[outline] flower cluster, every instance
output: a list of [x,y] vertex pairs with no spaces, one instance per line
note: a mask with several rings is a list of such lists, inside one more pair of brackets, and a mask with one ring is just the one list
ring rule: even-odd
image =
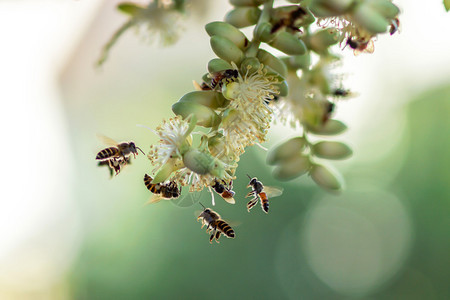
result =
[[[211,48],[217,56],[208,63],[208,71],[202,78],[203,82],[194,84],[196,90],[183,96],[171,107],[176,116],[162,123],[156,130],[160,143],[151,147],[148,157],[153,165],[152,175],[153,185],[170,182],[177,186],[189,186],[189,191],[199,191],[205,188],[223,191],[227,184],[229,192],[241,156],[249,146],[263,144],[272,121],[276,120],[297,129],[300,135],[280,144],[268,153],[267,163],[274,166],[273,176],[281,180],[290,180],[307,173],[321,187],[329,191],[336,191],[342,189],[342,180],[338,173],[324,166],[323,160],[345,159],[353,153],[345,143],[333,141],[310,142],[310,135],[330,136],[339,134],[346,129],[345,124],[332,118],[339,100],[351,96],[350,90],[343,88],[331,71],[341,58],[330,50],[338,45],[352,49],[357,53],[373,51],[373,40],[379,34],[387,32],[395,33],[399,26],[399,8],[389,0],[321,0],[301,1],[291,0],[291,5],[274,7],[274,0],[230,0],[234,8],[226,14],[224,22],[211,22],[204,27],[210,38]],[[149,30],[159,32],[165,42],[173,42],[177,36],[173,14],[181,12],[186,1],[152,1],[148,6],[143,7],[128,3],[119,5],[119,9],[132,16],[128,27],[145,23]],[[262,47],[263,43],[285,54],[278,57]],[[253,35],[250,39],[239,28],[254,26]],[[109,42],[105,48],[106,53],[114,42]],[[121,30],[111,39],[116,40]]]

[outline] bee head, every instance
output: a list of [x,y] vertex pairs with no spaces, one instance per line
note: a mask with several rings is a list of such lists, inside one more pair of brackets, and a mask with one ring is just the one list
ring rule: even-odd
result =
[[230,69],[226,70],[224,75],[227,77],[231,78],[232,77],[237,78],[238,76],[238,71],[235,69]]

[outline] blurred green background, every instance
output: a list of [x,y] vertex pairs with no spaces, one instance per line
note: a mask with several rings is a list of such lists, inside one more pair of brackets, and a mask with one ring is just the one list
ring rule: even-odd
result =
[[[360,95],[338,106],[336,118],[349,124],[349,131],[337,139],[352,144],[355,154],[350,160],[332,164],[345,175],[347,189],[340,195],[327,194],[305,177],[287,183],[275,181],[264,162],[266,153],[258,147],[250,148],[241,159],[234,185],[237,203],[231,206],[217,196],[215,209],[235,227],[236,239],[221,238],[221,244],[209,244],[209,237],[196,219],[200,206],[181,208],[167,201],[145,206],[150,194],[143,184],[143,174],[152,171],[149,161],[141,155],[117,177],[110,179],[108,169],[96,167],[95,154],[104,146],[95,136],[100,133],[118,140],[133,140],[146,151],[158,138],[138,123],[154,129],[163,119],[172,116],[171,104],[193,89],[191,80],[200,80],[209,59],[214,57],[201,24],[221,19],[229,6],[225,1],[196,10],[190,19],[180,26],[182,37],[175,46],[168,48],[144,43],[131,31],[119,40],[105,65],[99,69],[92,67],[103,45],[125,18],[113,10],[117,1],[98,1],[83,22],[73,39],[65,60],[59,60],[53,80],[57,100],[50,106],[58,108],[45,114],[38,110],[28,109],[28,113],[43,119],[55,116],[58,121],[52,128],[62,129],[65,139],[54,137],[50,131],[35,130],[40,139],[37,149],[52,141],[61,144],[71,150],[47,152],[39,156],[44,161],[58,160],[59,171],[47,163],[30,177],[40,184],[54,175],[52,189],[29,199],[35,206],[20,206],[17,210],[46,211],[39,223],[46,224],[39,233],[32,235],[10,256],[0,256],[0,299],[379,299],[450,299],[450,174],[449,170],[450,94],[448,44],[436,37],[448,33],[450,25],[441,6],[435,5],[425,17],[419,1],[397,1],[403,11],[402,34],[379,39],[374,54],[354,57],[351,52],[345,53],[344,67],[340,71],[347,77],[345,83]],[[246,209],[247,173],[258,177],[264,184],[284,187],[284,195],[271,201],[271,212],[267,215],[256,207],[249,214]],[[268,147],[295,135],[295,131],[273,126]],[[442,30],[437,33],[416,21],[418,17]],[[87,3],[64,3],[68,12]],[[211,207],[210,194],[204,193],[200,202]],[[18,218],[20,223],[36,225],[32,220]],[[412,47],[419,35],[424,42]],[[30,69],[36,79],[41,74]],[[70,157],[62,161],[62,151]],[[11,212],[4,208],[6,220]],[[53,203],[44,205],[45,198]],[[23,172],[17,180],[23,180]]]

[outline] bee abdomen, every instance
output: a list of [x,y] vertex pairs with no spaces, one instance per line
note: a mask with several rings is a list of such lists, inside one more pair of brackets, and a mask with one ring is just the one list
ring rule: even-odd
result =
[[235,236],[234,230],[224,221],[222,220],[218,220],[217,223],[217,228],[226,236],[230,238],[234,238]]
[[149,190],[153,193],[158,194],[160,192],[158,188],[156,187],[160,185],[150,183],[153,181],[153,178],[147,174],[145,174],[144,179],[144,183],[148,190]]
[[118,148],[114,147],[110,147],[102,150],[97,154],[96,159],[99,160],[103,160],[108,159],[112,157],[117,155],[119,151]]
[[262,192],[260,195],[261,201],[261,206],[264,212],[267,213],[268,213],[269,209],[269,202],[266,194],[264,193],[266,192]]

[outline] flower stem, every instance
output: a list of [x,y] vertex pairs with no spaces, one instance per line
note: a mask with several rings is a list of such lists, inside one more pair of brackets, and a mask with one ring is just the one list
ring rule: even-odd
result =
[[256,31],[256,30],[260,24],[264,22],[268,22],[270,19],[270,14],[273,7],[274,0],[269,0],[264,3],[262,12],[256,25],[254,30],[253,37],[253,38],[246,52],[246,56],[249,57],[255,57],[260,46],[261,42],[257,36]]

